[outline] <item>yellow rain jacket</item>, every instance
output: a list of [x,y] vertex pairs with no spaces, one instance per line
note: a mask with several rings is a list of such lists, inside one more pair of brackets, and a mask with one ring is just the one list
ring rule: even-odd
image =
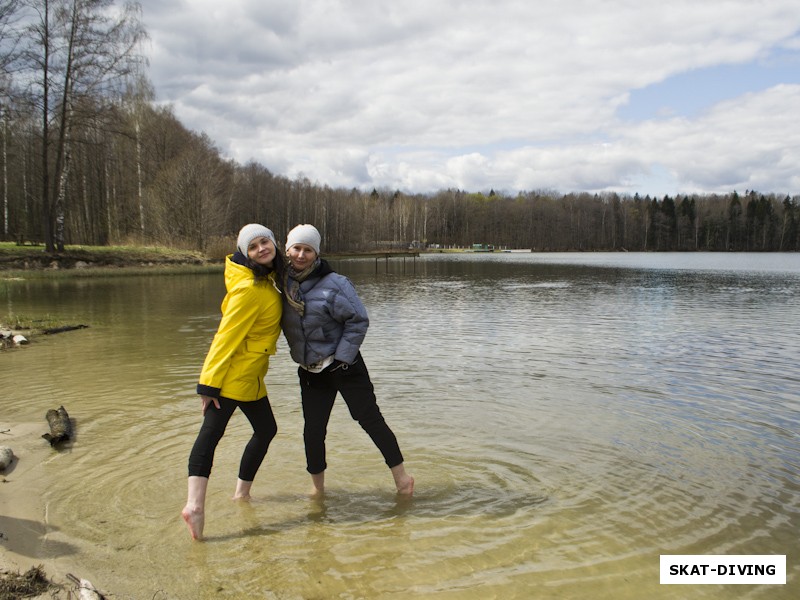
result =
[[226,257],[225,280],[227,293],[221,305],[222,318],[204,363],[197,388],[198,394],[214,397],[224,397],[240,401],[255,401],[267,395],[264,379],[268,370],[270,356],[276,352],[276,343],[281,331],[280,326],[282,311],[281,295],[275,286],[275,272],[271,273],[268,279],[255,282],[253,270],[233,261],[233,254]]

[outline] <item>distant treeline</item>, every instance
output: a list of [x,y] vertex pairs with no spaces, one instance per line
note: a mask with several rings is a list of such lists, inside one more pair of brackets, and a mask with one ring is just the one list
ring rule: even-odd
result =
[[118,12],[108,11],[111,0],[25,0],[0,0],[0,129],[2,148],[2,206],[0,237],[22,243],[43,242],[50,252],[71,245],[140,244],[177,246],[207,251],[227,246],[242,224],[255,221],[270,226],[282,240],[290,228],[303,221],[315,224],[323,233],[325,252],[358,251],[431,245],[467,247],[478,244],[549,251],[594,250],[662,251],[799,251],[800,245],[798,198],[751,191],[718,195],[639,196],[533,191],[513,195],[446,190],[414,195],[392,190],[333,189],[302,178],[292,179],[273,173],[258,163],[241,164],[225,159],[207,136],[187,130],[168,107],[156,105],[138,48],[145,35],[135,3]]

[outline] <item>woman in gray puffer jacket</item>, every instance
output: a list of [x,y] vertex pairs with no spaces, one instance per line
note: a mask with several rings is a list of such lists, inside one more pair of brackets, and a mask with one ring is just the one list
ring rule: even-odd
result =
[[284,288],[284,308],[281,325],[294,361],[298,363],[304,419],[304,439],[308,471],[312,477],[314,495],[322,494],[324,490],[324,474],[327,467],[325,441],[329,419],[337,393],[341,394],[352,416],[368,434],[382,454],[392,473],[398,493],[411,496],[415,480],[405,472],[402,454],[394,434],[385,421],[377,404],[374,388],[360,351],[369,323],[366,310],[350,280],[334,271],[327,262],[319,257],[321,237],[315,226],[305,224],[296,226],[287,236],[286,251],[290,263]]

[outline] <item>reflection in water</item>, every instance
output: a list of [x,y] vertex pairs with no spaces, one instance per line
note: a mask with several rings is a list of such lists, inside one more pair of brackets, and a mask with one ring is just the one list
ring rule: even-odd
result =
[[[788,598],[800,575],[796,560],[800,522],[800,383],[796,361],[800,353],[800,257],[789,255],[501,255],[421,257],[412,265],[376,269],[373,261],[341,261],[334,266],[354,278],[373,322],[363,349],[384,411],[398,436],[418,485],[413,501],[398,500],[378,454],[341,405],[334,410],[329,435],[329,492],[321,502],[307,499],[297,378],[284,344],[266,380],[280,429],[254,487],[255,501],[244,506],[230,502],[240,450],[250,433],[245,420],[235,416],[218,451],[208,502],[207,543],[192,544],[179,516],[185,495],[186,459],[201,419],[193,385],[217,322],[223,293],[221,275],[0,283],[0,299],[11,313],[52,315],[90,324],[92,328],[41,340],[24,349],[0,355],[0,383],[6,391],[2,412],[8,421],[40,421],[48,408],[64,403],[77,423],[78,438],[69,450],[55,454],[25,482],[44,499],[47,531],[38,542],[40,556],[59,556],[66,543],[78,551],[67,558],[85,567],[81,574],[123,598],[465,598],[503,597],[684,598],[686,587],[658,585],[659,554],[787,554],[788,586],[727,586],[724,597]],[[719,586],[692,586],[692,598],[720,598]]]

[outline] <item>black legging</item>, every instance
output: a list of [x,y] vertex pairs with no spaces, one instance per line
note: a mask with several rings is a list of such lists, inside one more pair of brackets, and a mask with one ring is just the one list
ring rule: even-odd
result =
[[337,393],[341,394],[347,405],[353,419],[357,421],[373,441],[382,454],[386,463],[391,468],[404,462],[396,437],[385,421],[377,404],[374,388],[363,360],[359,354],[354,364],[345,369],[341,368],[316,374],[299,367],[298,372],[300,381],[304,419],[304,438],[308,472],[312,474],[322,473],[327,467],[325,441],[328,423]]
[[256,401],[242,402],[222,397],[219,398],[220,409],[212,403],[207,410],[200,431],[190,454],[188,466],[189,476],[209,477],[212,468],[215,450],[235,409],[239,407],[252,425],[254,432],[242,455],[238,478],[245,481],[253,481],[273,439],[277,433],[277,425],[267,396]]

